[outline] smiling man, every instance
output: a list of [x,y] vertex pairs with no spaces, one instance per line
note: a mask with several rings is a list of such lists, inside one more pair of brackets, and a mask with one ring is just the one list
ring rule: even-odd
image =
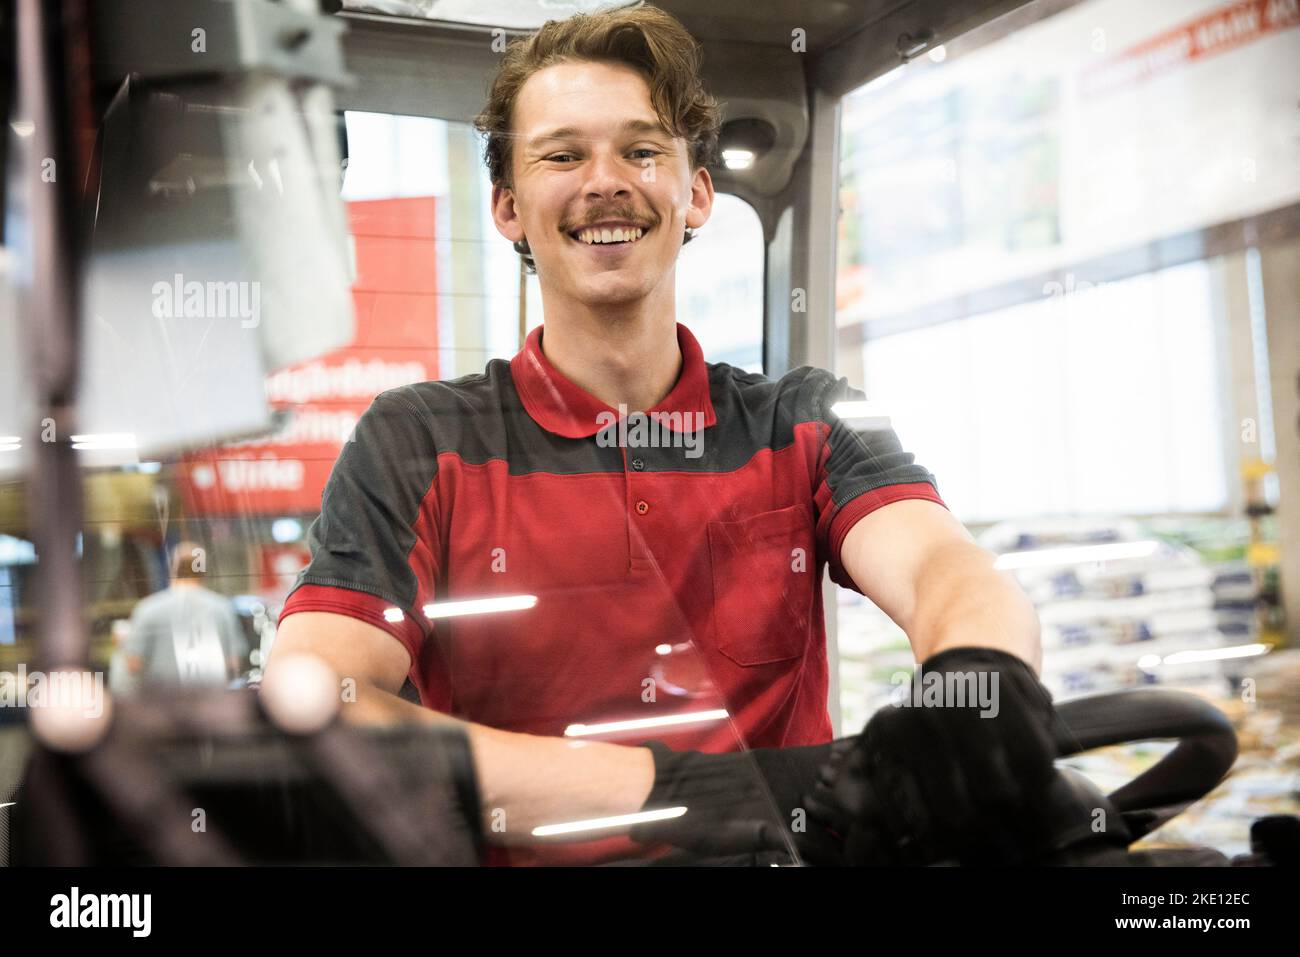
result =
[[[553,21],[506,52],[482,115],[495,225],[538,274],[546,319],[511,362],[493,361],[482,375],[405,387],[378,396],[335,466],[311,535],[313,558],[286,604],[271,664],[290,651],[311,651],[357,682],[354,720],[461,720],[471,740],[489,837],[503,844],[529,843],[537,827],[661,812],[677,816],[661,826],[638,824],[631,836],[717,852],[788,841],[779,831],[832,754],[821,574],[866,594],[904,628],[926,671],[991,676],[999,698],[995,719],[961,706],[898,710],[835,753],[895,784],[899,800],[944,807],[939,819],[1000,834],[991,815],[1022,807],[1050,770],[1050,703],[1033,673],[1039,654],[1037,621],[1028,599],[946,510],[933,480],[888,430],[856,431],[833,414],[835,403],[863,396],[825,371],[801,367],[777,380],[705,361],[697,341],[675,315],[675,266],[684,241],[707,224],[715,194],[708,168],[716,143],[720,111],[700,83],[698,47],[677,21],[651,7]],[[679,728],[674,748],[617,735],[594,729]],[[495,614],[449,616],[448,601],[505,598]],[[829,769],[815,803],[857,813],[852,795],[835,795]],[[628,831],[623,825],[579,832],[583,838]]]

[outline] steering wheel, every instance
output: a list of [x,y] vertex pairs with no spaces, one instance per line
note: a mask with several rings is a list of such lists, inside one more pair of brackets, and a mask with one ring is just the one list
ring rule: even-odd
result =
[[[1203,699],[1185,691],[1142,689],[1092,695],[1056,704],[1055,743],[1059,759],[1112,745],[1150,740],[1176,740],[1176,746],[1140,775],[1107,795],[1075,768],[1058,767],[1045,797],[1049,836],[1038,863],[1045,865],[1091,866],[1220,866],[1229,863],[1224,855],[1207,847],[1130,851],[1129,846],[1211,791],[1232,766],[1237,754],[1237,737],[1226,715]],[[782,852],[761,853],[739,847],[734,857],[703,857],[685,850],[649,864],[692,863],[747,865],[787,862]],[[868,814],[879,813],[878,807],[864,811]],[[940,858],[929,863],[950,863]]]
[[[1055,709],[1061,720],[1056,739],[1059,757],[1064,758],[1106,746],[1147,740],[1174,739],[1178,743],[1153,766],[1104,797],[1089,779],[1071,768],[1060,768],[1052,793],[1056,862],[1077,865],[1187,863],[1189,855],[1207,856],[1205,851],[1148,851],[1137,857],[1123,849],[1158,827],[1210,792],[1231,768],[1238,752],[1237,737],[1227,717],[1207,701],[1190,693],[1171,690],[1143,689],[1087,696],[1058,704]],[[1098,832],[1097,821],[1103,821],[1103,830]]]

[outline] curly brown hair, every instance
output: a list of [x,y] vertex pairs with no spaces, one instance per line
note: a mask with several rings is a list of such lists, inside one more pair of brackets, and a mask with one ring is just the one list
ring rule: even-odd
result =
[[[704,88],[700,76],[701,53],[700,46],[676,18],[654,7],[644,6],[573,16],[563,20],[549,21],[536,32],[509,44],[490,88],[488,103],[473,121],[476,129],[485,136],[484,156],[493,185],[512,186],[512,111],[517,95],[532,74],[561,62],[586,61],[615,63],[636,69],[649,84],[651,103],[660,121],[670,133],[687,141],[692,170],[714,162],[721,119],[718,103]],[[531,271],[533,265],[525,241],[514,244]]]

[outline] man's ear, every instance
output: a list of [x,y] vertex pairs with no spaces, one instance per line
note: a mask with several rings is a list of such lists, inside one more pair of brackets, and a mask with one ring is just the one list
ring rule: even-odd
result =
[[502,235],[513,243],[524,239],[524,233],[512,189],[501,184],[494,184],[491,199],[492,216],[496,227]]
[[686,226],[693,229],[697,229],[704,225],[710,216],[714,198],[714,188],[708,170],[702,166],[694,172],[692,180],[690,202],[686,212]]

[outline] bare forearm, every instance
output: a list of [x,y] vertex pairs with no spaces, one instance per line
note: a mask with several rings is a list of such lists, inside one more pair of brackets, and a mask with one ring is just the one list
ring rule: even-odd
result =
[[922,661],[937,652],[956,647],[971,646],[995,648],[1019,656],[1037,670],[1041,669],[1040,623],[1032,603],[1011,574],[994,568],[995,556],[973,544],[955,543],[936,550],[926,563],[924,573],[925,587],[919,591],[913,618],[906,630],[918,660]]
[[[648,749],[509,732],[463,721],[420,706],[370,685],[358,689],[356,700],[345,707],[345,719],[359,723],[387,723],[411,721],[427,724],[450,722],[464,726],[469,737],[477,775],[484,832],[492,843],[511,844],[537,843],[532,831],[539,826],[589,820],[636,812],[642,807],[653,783],[653,757]],[[601,830],[598,836],[614,835],[627,828]],[[589,839],[594,835],[578,833],[572,839]]]

